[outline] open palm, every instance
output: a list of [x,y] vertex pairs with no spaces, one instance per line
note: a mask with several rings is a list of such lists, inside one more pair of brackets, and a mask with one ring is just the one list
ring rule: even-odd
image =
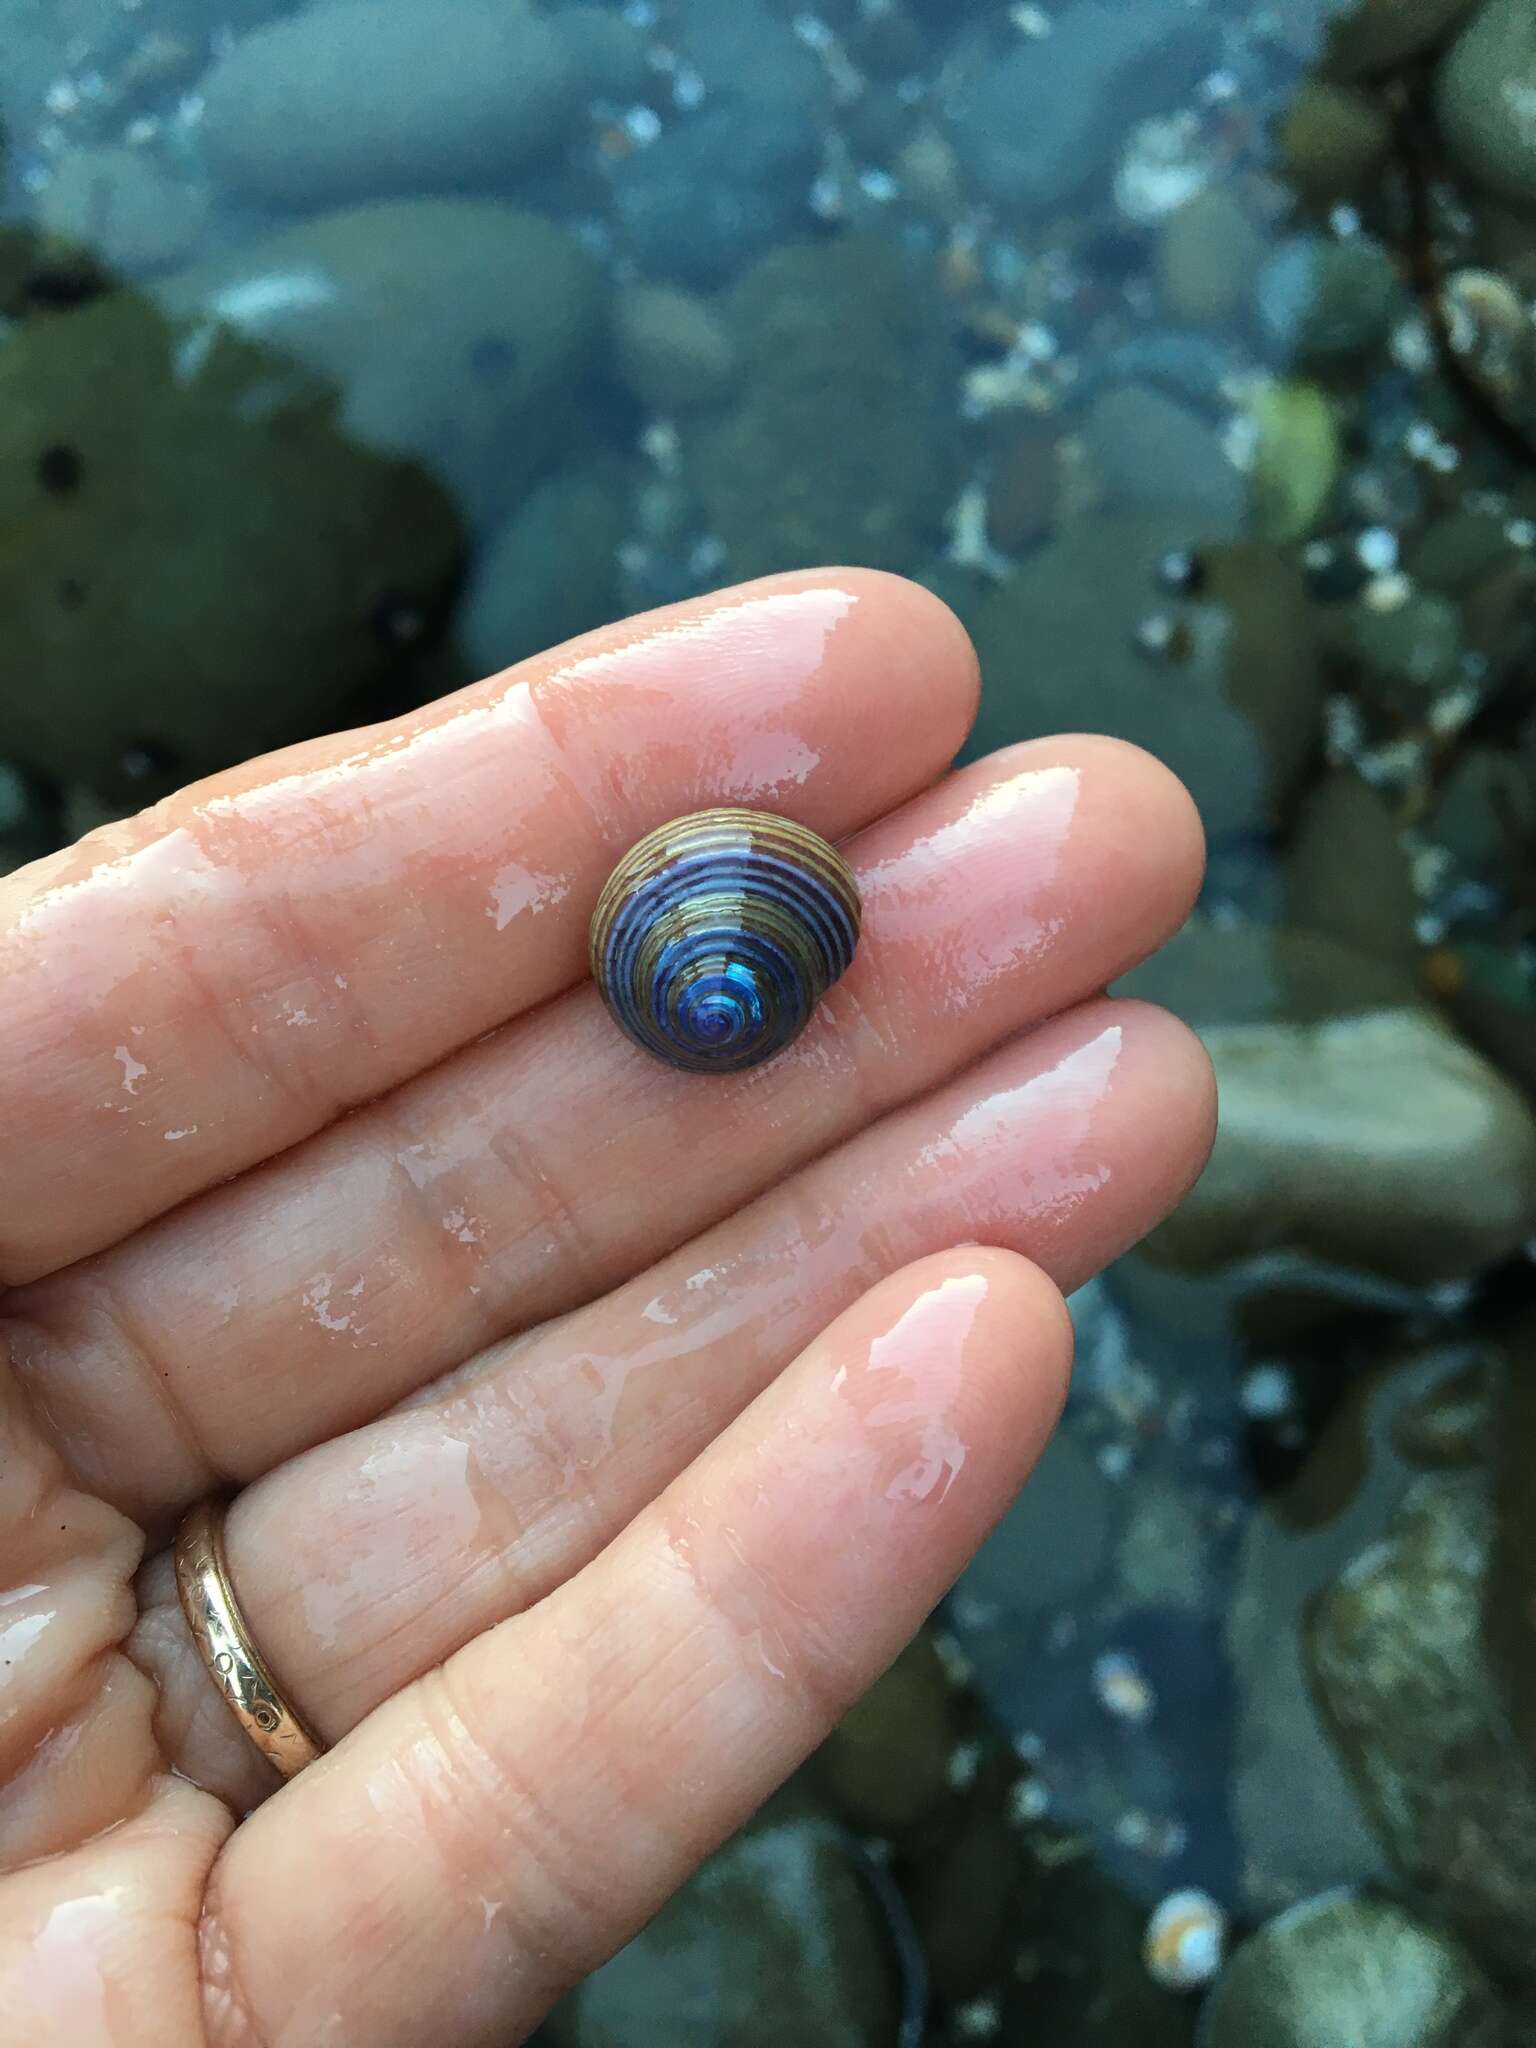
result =
[[[1183,791],[1153,760],[1101,738],[1034,742],[946,775],[974,706],[974,660],[954,620],[920,589],[868,573],[780,577],[596,634],[392,726],[313,743],[225,775],[0,883],[0,1392],[0,2029],[7,2043],[230,2048],[508,2043],[641,1923],[890,1661],[1011,1499],[1056,1419],[1071,1352],[1062,1298],[1175,1202],[1205,1157],[1212,1097],[1201,1050],[1172,1019],[1098,993],[1181,922],[1199,880],[1200,830]],[[786,812],[845,843],[867,905],[860,956],[788,1055],[731,1079],[674,1074],[623,1040],[583,976],[586,921],[608,867],[640,833],[678,812],[732,800]],[[250,1632],[329,1753],[280,1789],[210,1683],[178,1610],[166,1546],[189,1503],[230,1489],[229,1563]]]

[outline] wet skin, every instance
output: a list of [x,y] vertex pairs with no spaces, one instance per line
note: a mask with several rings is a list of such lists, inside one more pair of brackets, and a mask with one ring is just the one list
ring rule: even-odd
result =
[[[975,662],[954,619],[922,590],[862,571],[778,577],[589,636],[391,727],[337,737],[245,766],[0,882],[0,1997],[11,2041],[139,2048],[508,2043],[629,1934],[799,1760],[909,1637],[1024,1481],[1057,1416],[1071,1356],[1062,1291],[1078,1285],[1168,1210],[1204,1163],[1214,1111],[1204,1054],[1173,1019],[1100,992],[1181,923],[1200,880],[1201,831],[1184,791],[1148,756],[1098,737],[1032,742],[947,774],[975,706]],[[672,1073],[626,1042],[583,977],[586,917],[612,862],[648,827],[705,803],[738,801],[787,811],[844,844],[867,907],[860,955],[795,1048],[765,1069],[724,1079]],[[333,1748],[280,1792],[206,1679],[176,1607],[165,1547],[185,1505],[216,1486],[244,1487],[229,1520],[231,1566],[249,1624],[290,1696]]]

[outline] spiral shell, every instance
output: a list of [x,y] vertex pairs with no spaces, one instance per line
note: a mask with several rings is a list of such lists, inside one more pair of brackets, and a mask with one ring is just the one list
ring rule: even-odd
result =
[[594,978],[618,1024],[642,1047],[677,1067],[696,1072],[734,1072],[769,1060],[800,1035],[820,999],[851,963],[860,930],[860,898],[852,872],[834,849],[810,829],[768,813],[722,807],[681,817],[643,837],[619,862],[600,895],[590,930],[590,959]]

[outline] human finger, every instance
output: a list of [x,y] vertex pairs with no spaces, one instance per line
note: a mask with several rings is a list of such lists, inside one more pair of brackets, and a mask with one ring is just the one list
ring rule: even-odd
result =
[[580,978],[589,910],[609,866],[643,830],[700,804],[739,801],[783,808],[828,834],[843,836],[935,779],[955,753],[975,708],[975,658],[954,616],[915,584],[853,569],[775,577],[603,630],[449,698],[407,720],[314,742],[232,771],[0,883],[0,1189],[0,1284],[55,1270],[293,1143]]

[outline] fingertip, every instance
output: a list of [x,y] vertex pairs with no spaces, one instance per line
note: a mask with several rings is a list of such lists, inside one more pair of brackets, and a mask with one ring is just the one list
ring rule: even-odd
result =
[[1105,735],[1069,735],[1057,743],[1081,759],[1101,797],[1091,823],[1109,883],[1115,883],[1114,868],[1132,861],[1144,906],[1148,949],[1164,940],[1185,921],[1196,901],[1206,870],[1206,839],[1200,812],[1186,786],[1159,758],[1131,742]]
[[1170,1011],[1138,999],[1117,998],[1111,1003],[1129,1044],[1135,1045],[1131,1105],[1146,1114],[1148,1142],[1142,1152],[1147,1193],[1158,1209],[1157,1221],[1180,1202],[1203,1172],[1215,1140],[1218,1117],[1217,1080],[1208,1052],[1196,1033]]
[[855,1349],[885,1370],[892,1366],[943,1379],[952,1424],[971,1442],[999,1447],[1012,1486],[1030,1469],[1056,1423],[1067,1392],[1073,1356],[1073,1327],[1063,1294],[1045,1270],[1023,1254],[997,1245],[967,1244],[927,1255],[876,1285],[851,1312],[860,1327],[845,1333]]
[[979,708],[981,684],[979,660],[968,631],[952,608],[926,586],[894,573],[871,569],[842,568],[826,572],[864,600],[865,628],[884,675],[885,688],[877,710],[881,718],[909,715],[926,719],[947,762],[960,750],[973,725]]

